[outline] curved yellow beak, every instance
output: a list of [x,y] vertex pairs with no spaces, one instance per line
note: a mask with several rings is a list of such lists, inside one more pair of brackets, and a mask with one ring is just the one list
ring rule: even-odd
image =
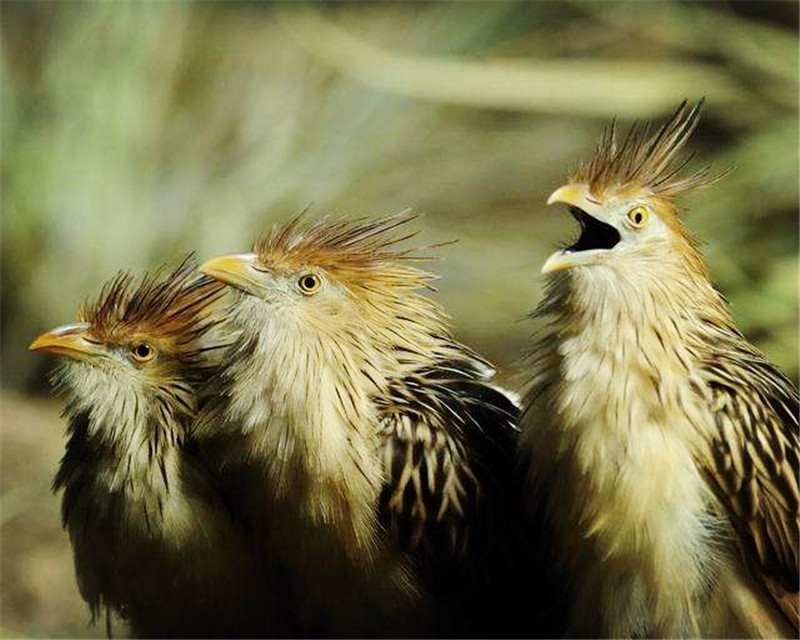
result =
[[551,194],[547,200],[547,205],[560,204],[576,207],[597,218],[603,221],[604,217],[603,202],[594,197],[589,190],[588,184],[567,184],[557,189]]
[[264,285],[259,276],[264,275],[254,267],[257,255],[253,253],[220,256],[210,259],[199,267],[200,272],[219,281],[252,294],[259,289],[263,289]]
[[584,185],[567,184],[557,189],[548,197],[546,204],[549,205],[556,204],[565,204],[578,206],[575,204],[583,199],[584,193]]
[[90,327],[89,323],[76,323],[61,326],[40,335],[29,345],[29,350],[37,351],[80,359],[89,359],[100,354],[104,351],[104,346],[91,338],[89,333]]
[[[562,204],[577,208],[596,219],[605,222],[607,216],[601,201],[592,196],[587,184],[567,184],[555,190],[547,199],[547,205]],[[553,273],[574,267],[593,264],[601,259],[600,255],[606,252],[602,249],[578,251],[574,252],[567,249],[555,252],[547,259],[541,270],[543,274]]]

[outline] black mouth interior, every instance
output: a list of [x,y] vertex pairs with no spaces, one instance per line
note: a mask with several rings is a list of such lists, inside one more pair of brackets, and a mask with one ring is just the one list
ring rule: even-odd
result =
[[577,242],[565,249],[570,252],[575,252],[593,249],[612,249],[621,239],[619,232],[613,227],[593,217],[577,207],[570,207],[569,209],[574,218],[580,223],[581,229],[581,234]]

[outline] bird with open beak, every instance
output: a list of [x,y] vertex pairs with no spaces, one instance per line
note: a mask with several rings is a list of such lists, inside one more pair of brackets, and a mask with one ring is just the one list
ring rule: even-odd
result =
[[227,315],[238,340],[208,394],[219,399],[198,422],[198,438],[218,442],[219,466],[239,495],[266,557],[280,559],[305,635],[395,637],[430,635],[502,633],[512,618],[496,607],[511,606],[512,578],[499,572],[513,567],[506,533],[514,516],[511,479],[517,410],[514,397],[491,383],[494,372],[485,360],[453,338],[441,306],[416,290],[430,287],[431,275],[411,266],[412,255],[396,246],[403,239],[392,232],[415,217],[402,213],[372,221],[323,219],[310,224],[298,219],[263,236],[251,253],[213,258],[199,269],[239,291]]
[[620,144],[611,126],[604,134],[592,159],[549,198],[548,204],[565,204],[582,228],[576,243],[551,255],[541,270],[550,276],[549,293],[535,313],[549,321],[533,352],[532,382],[522,423],[521,456],[529,464],[528,487],[533,511],[545,514],[560,548],[558,559],[568,582],[570,635],[582,637],[798,637],[798,393],[790,381],[737,331],[722,296],[715,290],[697,244],[678,216],[674,198],[715,181],[706,170],[687,174],[680,152],[698,123],[700,107],[683,104],[657,131],[634,126]]
[[138,637],[249,637],[267,634],[271,628],[264,583],[247,537],[237,529],[229,509],[187,431],[197,412],[196,388],[209,373],[213,353],[225,345],[210,337],[215,324],[214,309],[224,289],[219,283],[196,273],[190,257],[172,271],[160,270],[136,284],[130,275],[121,274],[104,287],[98,299],[82,308],[76,321],[38,336],[29,349],[58,355],[63,359],[53,378],[66,403],[68,442],[53,487],[63,491],[62,516],[72,544],[78,585],[94,616],[103,608],[114,610],[129,620],[132,632]]

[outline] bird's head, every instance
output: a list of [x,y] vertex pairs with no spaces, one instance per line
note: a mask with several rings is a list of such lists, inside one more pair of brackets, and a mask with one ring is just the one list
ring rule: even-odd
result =
[[[255,243],[251,253],[216,257],[201,265],[200,271],[237,289],[243,294],[236,305],[236,312],[245,324],[260,332],[275,318],[286,328],[335,340],[344,345],[349,338],[368,329],[376,340],[404,342],[432,329],[438,330],[446,319],[437,304],[414,291],[427,286],[434,276],[409,265],[410,251],[398,248],[398,243],[416,234],[394,234],[395,230],[416,218],[406,212],[373,220],[335,220],[327,218],[305,224],[300,216],[282,227],[274,228]],[[404,324],[417,330],[397,330]]]
[[581,234],[576,243],[551,255],[541,270],[545,274],[580,268],[608,267],[607,273],[628,276],[647,275],[645,270],[652,269],[655,276],[666,267],[664,258],[671,257],[681,261],[688,268],[707,278],[705,265],[696,248],[696,242],[677,216],[674,198],[690,190],[704,186],[721,177],[710,175],[707,167],[688,176],[682,173],[692,156],[678,160],[678,154],[696,127],[702,103],[690,108],[685,101],[667,122],[654,133],[644,127],[633,126],[621,143],[617,142],[613,123],[603,134],[593,157],[574,174],[566,185],[559,188],[549,197],[547,204],[565,204],[580,224]]
[[64,325],[38,336],[30,346],[30,350],[54,354],[64,358],[64,366],[55,379],[71,393],[74,400],[87,406],[95,402],[112,404],[115,397],[120,399],[134,393],[141,399],[173,393],[184,403],[189,392],[188,384],[204,365],[202,338],[214,322],[210,314],[211,305],[222,295],[224,289],[219,283],[196,273],[191,255],[172,271],[160,269],[137,284],[129,274],[121,273],[103,287],[98,298],[80,308],[75,323]]

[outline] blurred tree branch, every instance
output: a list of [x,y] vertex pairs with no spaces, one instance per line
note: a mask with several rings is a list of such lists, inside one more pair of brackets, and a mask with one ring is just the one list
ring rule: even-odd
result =
[[721,107],[737,100],[737,86],[711,65],[687,61],[644,61],[626,60],[623,65],[617,60],[534,60],[529,59],[468,61],[402,54],[385,50],[355,36],[313,8],[292,6],[275,12],[275,18],[293,39],[319,62],[332,68],[358,82],[378,90],[413,98],[439,101],[466,107],[532,111],[587,117],[607,117],[613,114],[623,118],[649,117],[673,108],[677,96],[695,98],[699,87],[711,103]]

